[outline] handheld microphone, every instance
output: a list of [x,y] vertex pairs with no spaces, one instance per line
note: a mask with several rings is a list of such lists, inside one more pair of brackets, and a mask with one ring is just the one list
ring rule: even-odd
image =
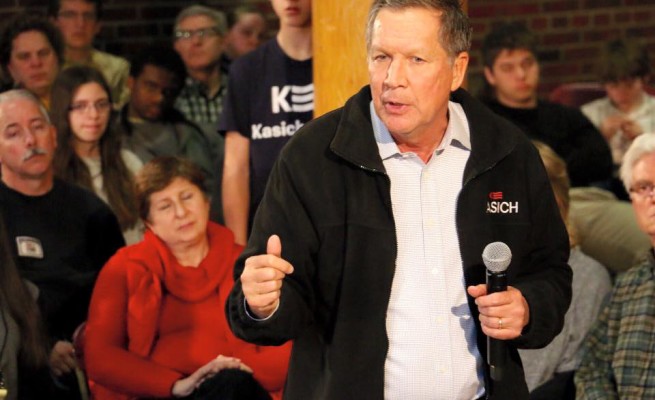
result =
[[[487,293],[489,294],[507,290],[507,276],[506,271],[511,261],[512,256],[510,248],[504,242],[494,242],[487,245],[483,250],[482,257],[484,263],[487,269],[486,274]],[[505,362],[505,352],[504,343],[499,340],[487,337],[487,359],[490,369],[490,375],[493,380],[498,381],[502,379],[503,369]]]

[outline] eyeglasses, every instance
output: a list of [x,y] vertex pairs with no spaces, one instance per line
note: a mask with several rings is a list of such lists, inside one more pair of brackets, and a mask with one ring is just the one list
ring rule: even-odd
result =
[[68,108],[72,112],[81,114],[83,113],[87,113],[93,108],[99,113],[107,113],[111,108],[111,103],[107,100],[100,100],[94,103],[90,102],[82,102],[74,103]]
[[70,10],[66,10],[58,13],[58,17],[62,19],[69,20],[73,20],[81,17],[84,21],[88,22],[95,21],[97,17],[94,12],[87,12],[79,13],[75,11]]
[[641,199],[651,198],[655,197],[655,184],[648,182],[639,183],[630,188],[629,187],[629,192],[634,195],[639,197]]
[[196,36],[200,38],[218,36],[219,32],[217,27],[207,27],[193,30],[176,30],[174,33],[174,38],[177,40],[188,40]]

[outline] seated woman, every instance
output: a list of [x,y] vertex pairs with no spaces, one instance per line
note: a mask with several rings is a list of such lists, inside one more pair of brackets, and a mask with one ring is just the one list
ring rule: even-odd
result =
[[52,90],[51,119],[57,130],[58,146],[54,159],[55,172],[60,178],[87,188],[95,193],[108,204],[116,215],[123,231],[123,235],[127,244],[132,244],[141,240],[143,227],[139,220],[134,192],[134,175],[143,165],[138,157],[130,151],[121,148],[121,140],[120,133],[113,124],[111,91],[102,74],[96,69],[85,66],[75,66],[64,70],[57,77]]
[[47,390],[49,385],[47,342],[35,298],[38,290],[34,284],[22,281],[13,260],[3,219],[0,217],[0,398],[10,400],[40,398],[48,398]]
[[523,364],[531,400],[551,399],[566,400],[575,398],[573,375],[581,360],[580,348],[587,333],[595,321],[612,287],[610,275],[604,266],[581,251],[578,245],[577,231],[569,218],[570,199],[569,194],[570,185],[565,162],[548,146],[540,142],[534,141],[544,164],[562,217],[568,230],[571,249],[568,262],[573,272],[571,305],[565,316],[564,327],[547,347],[535,350],[520,349],[519,353]]
[[[92,297],[87,324],[85,354],[87,371],[96,400],[112,399],[189,397],[195,399],[209,398],[236,399],[280,398],[286,377],[291,344],[275,347],[259,347],[236,339],[229,329],[224,313],[225,301],[233,284],[233,263],[243,248],[235,244],[233,233],[224,227],[209,221],[209,202],[203,183],[203,175],[200,169],[190,161],[179,157],[160,157],[148,162],[136,177],[139,212],[147,228],[142,242],[122,249],[106,264],[100,274]],[[235,387],[264,393],[228,394]]]

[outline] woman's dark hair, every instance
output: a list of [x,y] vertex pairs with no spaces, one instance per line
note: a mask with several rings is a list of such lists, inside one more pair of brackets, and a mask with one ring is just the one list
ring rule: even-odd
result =
[[615,40],[605,44],[599,65],[599,77],[602,82],[606,83],[638,78],[648,81],[652,72],[651,64],[648,52],[645,46],[642,46],[634,42],[630,42],[622,40]]
[[46,346],[47,341],[36,299],[31,295],[25,284],[20,277],[9,247],[9,240],[4,221],[0,214],[0,306],[3,312],[8,312],[18,325],[21,344],[18,360],[20,365],[28,370],[36,371],[47,365],[48,357]]
[[243,5],[235,8],[226,14],[227,22],[227,26],[230,30],[239,20],[243,15],[250,14],[259,14],[265,21],[265,16],[260,9],[252,5]]
[[[52,90],[52,101],[50,114],[52,123],[57,130],[58,147],[53,162],[56,175],[65,180],[80,185],[93,191],[92,177],[87,166],[74,150],[72,143],[74,137],[69,120],[70,108],[76,93],[81,86],[90,83],[98,83],[106,93],[111,104],[111,91],[102,73],[92,67],[82,66],[73,66],[62,71],[54,82]],[[107,195],[108,203],[116,215],[123,230],[134,226],[138,222],[137,205],[134,192],[134,180],[121,155],[121,138],[114,122],[114,116],[110,114],[107,127],[99,142],[103,188]]]
[[150,207],[150,198],[153,193],[161,191],[171,184],[176,178],[183,178],[199,188],[207,198],[208,194],[205,184],[205,176],[202,170],[194,163],[188,159],[176,156],[160,156],[148,162],[136,176],[136,195],[140,216],[143,221],[147,221],[149,217]]
[[5,74],[10,77],[7,66],[10,62],[14,39],[21,34],[26,32],[33,31],[41,32],[47,39],[55,53],[60,67],[63,63],[64,59],[64,42],[60,32],[50,21],[42,17],[25,13],[21,13],[9,20],[2,30],[0,37],[0,63]]

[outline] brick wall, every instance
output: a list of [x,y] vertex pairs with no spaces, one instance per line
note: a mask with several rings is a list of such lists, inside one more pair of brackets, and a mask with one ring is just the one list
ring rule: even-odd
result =
[[650,50],[651,58],[655,63],[655,26],[652,22],[655,18],[655,0],[580,0],[576,1],[562,0],[469,0],[469,14],[474,25],[474,35],[469,84],[470,89],[475,93],[481,86],[483,81],[480,48],[483,38],[491,29],[494,23],[500,21],[522,21],[537,34],[540,43],[541,77],[541,94],[545,95],[553,88],[562,82],[581,81],[592,81],[596,80],[595,67],[603,44],[614,38],[621,38],[642,43]]
[[[541,90],[544,95],[555,86],[562,82],[595,80],[594,67],[602,44],[612,38],[621,36],[630,40],[638,40],[647,45],[655,59],[655,0],[469,0],[469,13],[474,25],[474,37],[469,84],[471,91],[476,92],[480,88],[482,81],[479,47],[484,36],[498,20],[522,20],[538,34],[541,43],[540,52],[542,71],[542,81]],[[187,0],[105,0],[104,26],[99,38],[99,47],[120,54],[128,54],[153,41],[165,42],[169,40],[174,17],[181,8],[193,3]],[[0,21],[24,8],[37,12],[45,13],[45,0],[0,0]],[[202,3],[221,9],[227,9],[244,3],[253,4],[262,9],[268,16],[272,33],[276,27],[276,18],[271,12],[269,0],[207,0]]]
[[[222,10],[228,10],[236,6],[244,4],[251,4],[261,9],[268,16],[270,28],[275,29],[276,21],[268,0],[209,0],[196,2],[187,0],[103,0],[103,28],[98,37],[98,47],[117,54],[129,54],[136,51],[146,45],[154,42],[165,43],[170,41],[174,18],[182,8],[196,3],[203,4]],[[10,16],[24,9],[45,15],[47,7],[47,0],[0,0],[0,22]]]

